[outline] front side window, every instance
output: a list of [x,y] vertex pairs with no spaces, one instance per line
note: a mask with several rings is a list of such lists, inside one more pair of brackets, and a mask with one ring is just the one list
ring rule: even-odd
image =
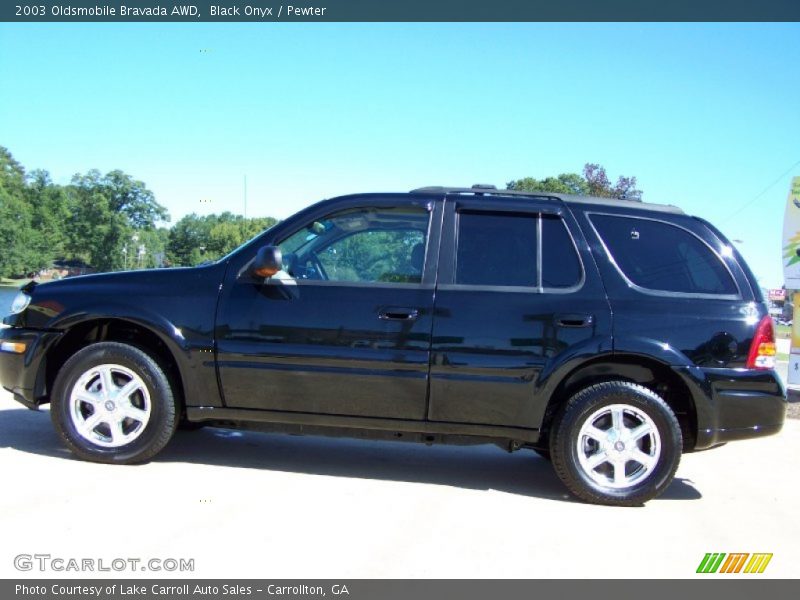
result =
[[429,212],[422,208],[364,208],[340,212],[311,223],[282,241],[279,245],[283,254],[284,270],[289,276],[298,279],[361,283],[420,283],[424,265],[429,218]]
[[592,215],[591,220],[620,270],[634,284],[645,289],[679,293],[725,295],[738,295],[738,290],[730,273],[719,257],[698,237],[686,230],[665,222],[639,218],[605,215]]

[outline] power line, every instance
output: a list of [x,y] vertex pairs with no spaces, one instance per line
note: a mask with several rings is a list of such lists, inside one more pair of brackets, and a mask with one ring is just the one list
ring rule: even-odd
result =
[[738,209],[728,215],[721,223],[727,222],[747,208],[760,198],[768,191],[778,183],[796,167],[800,164],[800,160],[799,160],[789,168],[757,195],[743,205]]

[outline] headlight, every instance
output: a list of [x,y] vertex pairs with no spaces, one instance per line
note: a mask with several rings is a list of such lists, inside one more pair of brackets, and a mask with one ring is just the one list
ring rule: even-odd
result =
[[26,309],[30,303],[32,297],[23,292],[18,292],[14,298],[11,305],[11,314],[16,314],[20,313]]

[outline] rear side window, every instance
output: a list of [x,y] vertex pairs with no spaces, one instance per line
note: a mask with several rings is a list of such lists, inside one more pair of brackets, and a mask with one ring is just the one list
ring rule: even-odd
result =
[[717,255],[700,239],[688,231],[664,222],[638,218],[604,215],[591,215],[591,220],[620,270],[635,285],[651,290],[695,294],[738,295],[738,289],[730,273]]
[[573,241],[561,217],[548,215],[477,212],[460,212],[459,216],[456,265],[456,283],[471,285],[554,288],[568,288],[579,284],[582,277],[581,264]]
[[488,213],[475,213],[463,212],[459,214],[457,261],[456,266],[456,283],[472,285],[518,286],[534,287],[538,285],[537,266],[537,215],[512,215]]

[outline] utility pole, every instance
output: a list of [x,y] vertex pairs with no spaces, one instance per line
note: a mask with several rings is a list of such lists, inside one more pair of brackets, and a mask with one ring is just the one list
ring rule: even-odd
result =
[[245,220],[247,217],[247,177],[248,176],[244,175],[244,214]]

